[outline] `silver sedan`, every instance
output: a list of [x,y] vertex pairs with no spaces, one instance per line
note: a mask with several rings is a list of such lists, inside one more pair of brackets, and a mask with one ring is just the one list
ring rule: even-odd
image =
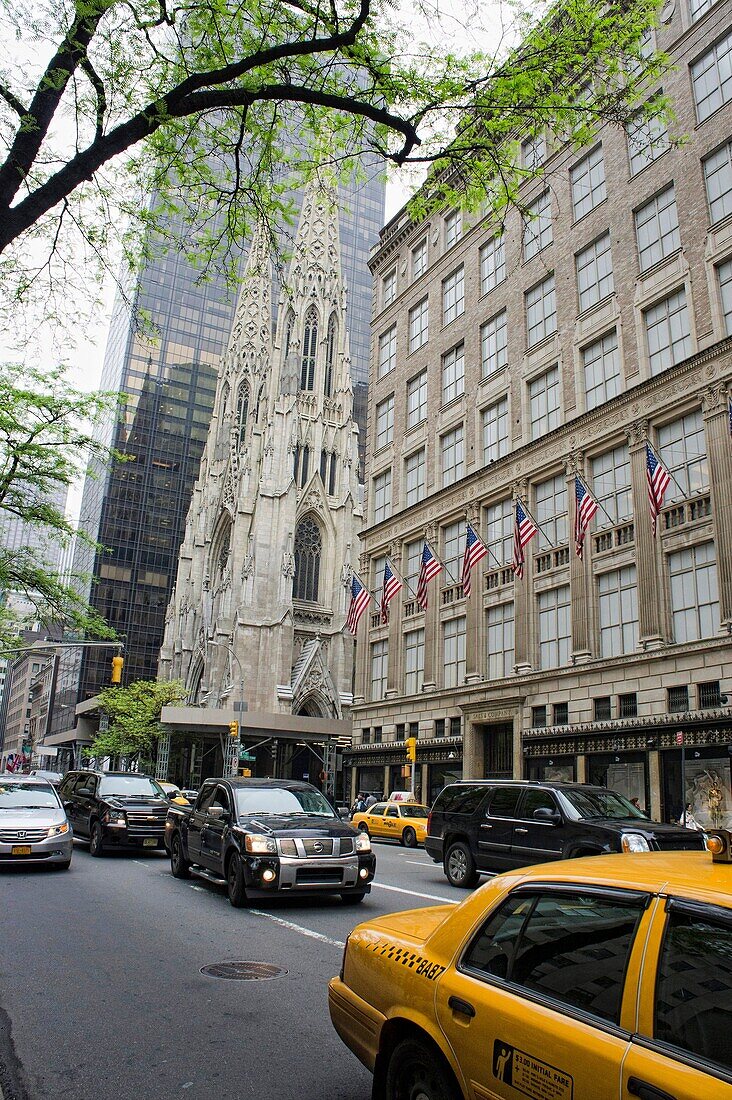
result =
[[0,776],[0,865],[15,864],[45,864],[68,870],[71,862],[73,846],[73,835],[65,810],[55,789],[47,780],[32,776],[5,774]]

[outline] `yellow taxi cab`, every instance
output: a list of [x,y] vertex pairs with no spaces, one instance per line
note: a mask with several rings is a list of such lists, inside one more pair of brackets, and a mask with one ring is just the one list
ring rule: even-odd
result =
[[162,788],[165,796],[169,801],[179,805],[190,805],[189,801],[183,794],[176,784],[166,781],[156,780],[158,786]]
[[398,839],[403,846],[412,848],[424,842],[427,832],[428,808],[415,802],[399,801],[377,802],[367,810],[354,814],[350,824],[373,837]]
[[[608,855],[547,864],[499,875],[456,906],[437,906],[379,917],[356,927],[347,940],[340,975],[329,984],[329,1010],[337,1033],[374,1076],[373,1100],[614,1100],[732,1100],[732,862],[715,862],[707,851]],[[729,851],[730,835],[710,831],[709,843]]]

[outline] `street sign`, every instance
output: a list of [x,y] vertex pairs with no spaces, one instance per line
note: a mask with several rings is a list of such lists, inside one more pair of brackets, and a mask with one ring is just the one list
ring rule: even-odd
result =
[[253,753],[246,750],[241,749],[239,752],[239,763],[248,762],[256,762],[256,755]]
[[58,747],[54,746],[41,744],[41,745],[36,746],[36,755],[44,757],[56,757],[58,754]]

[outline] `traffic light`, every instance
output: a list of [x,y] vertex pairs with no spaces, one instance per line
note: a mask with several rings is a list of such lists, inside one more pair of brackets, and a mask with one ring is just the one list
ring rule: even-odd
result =
[[238,720],[234,720],[228,724],[229,728],[230,737],[238,739],[239,735],[239,725]]
[[414,737],[410,737],[405,740],[406,753],[406,757],[408,761],[413,763],[416,762],[417,739]]
[[120,684],[121,682],[124,660],[121,655],[117,655],[112,658],[111,665],[111,684]]
[[411,764],[404,764],[401,768],[401,777],[407,780],[411,779]]

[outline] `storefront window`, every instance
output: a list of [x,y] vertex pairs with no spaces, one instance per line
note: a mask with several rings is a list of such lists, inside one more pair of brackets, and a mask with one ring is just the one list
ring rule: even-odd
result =
[[375,766],[371,767],[362,767],[357,769],[357,793],[362,793],[366,794],[373,793],[378,799],[382,799],[384,794],[384,768],[380,766]]
[[588,782],[593,785],[604,786],[624,796],[631,801],[637,800],[636,804],[644,813],[648,812],[649,801],[647,790],[646,758],[644,753],[619,753],[593,756],[588,757]]
[[462,761],[457,760],[446,763],[430,764],[428,770],[428,793],[427,804],[431,806],[442,789],[449,784],[462,779]]
[[682,755],[680,750],[663,753],[663,772],[664,820],[679,821],[682,817],[685,803],[689,808],[695,823],[703,829],[714,828],[732,829],[732,792],[730,780],[730,758],[727,753],[722,757],[719,746],[699,749],[689,748],[685,752],[683,793],[682,797],[681,768]]
[[567,760],[556,760],[552,758],[537,758],[528,760],[526,766],[526,778],[533,781],[550,782],[575,782],[575,763],[574,758]]

